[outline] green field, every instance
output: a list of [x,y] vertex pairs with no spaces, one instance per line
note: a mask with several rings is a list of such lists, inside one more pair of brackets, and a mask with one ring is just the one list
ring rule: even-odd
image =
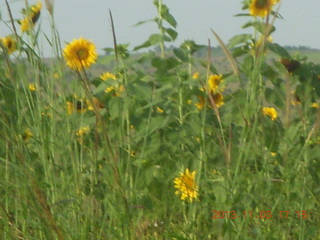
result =
[[319,239],[320,219],[320,101],[320,65],[319,50],[302,47],[283,47],[269,39],[273,32],[272,23],[277,14],[271,11],[279,1],[244,1],[244,9],[249,22],[246,26],[253,33],[236,36],[224,44],[213,30],[211,37],[220,43],[219,47],[203,46],[189,40],[178,46],[173,45],[177,35],[175,18],[161,0],[154,0],[158,15],[153,19],[159,30],[134,49],[129,50],[127,45],[106,46],[106,56],[97,56],[94,42],[79,37],[62,46],[52,15],[52,37],[47,38],[56,56],[44,59],[38,40],[42,33],[38,23],[41,19],[40,11],[53,11],[50,1],[27,6],[20,21],[0,19],[8,24],[13,33],[0,39],[0,239],[52,240],[84,240],[169,239],[179,240],[226,239],[261,239],[288,240]]

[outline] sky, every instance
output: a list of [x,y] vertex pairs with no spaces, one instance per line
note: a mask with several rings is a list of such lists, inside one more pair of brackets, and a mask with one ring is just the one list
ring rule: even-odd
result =
[[[103,48],[113,46],[112,35],[109,14],[109,8],[113,15],[117,40],[119,44],[129,43],[131,49],[147,40],[148,36],[153,33],[158,33],[155,23],[151,22],[137,26],[133,26],[138,22],[154,18],[158,14],[152,0],[54,0],[54,7],[55,25],[60,35],[62,46],[76,38],[83,37],[92,40],[97,46],[98,53],[103,53]],[[253,29],[242,29],[243,25],[252,18],[246,17],[234,17],[239,13],[248,13],[241,9],[242,5],[241,0],[163,0],[178,23],[177,27],[178,37],[174,43],[169,43],[177,46],[185,40],[193,40],[199,44],[207,44],[209,38],[213,46],[219,45],[209,29],[213,29],[226,44],[232,36],[244,33],[251,33]],[[285,19],[277,19],[275,23],[276,31],[273,35],[273,41],[282,45],[299,46],[305,46],[313,48],[320,48],[320,17],[319,13],[320,5],[320,0],[282,0],[279,12]],[[50,36],[51,32],[50,27],[51,21],[43,0],[43,8],[40,21],[43,34]],[[21,19],[21,10],[24,6],[26,0],[8,0],[13,14],[14,19]],[[3,21],[9,20],[8,14],[4,1],[0,2],[0,10]],[[50,55],[51,51],[44,37],[41,37],[41,43],[45,55]],[[10,33],[10,29],[2,22],[0,26],[0,37]],[[34,4],[38,0],[28,0],[30,4]]]

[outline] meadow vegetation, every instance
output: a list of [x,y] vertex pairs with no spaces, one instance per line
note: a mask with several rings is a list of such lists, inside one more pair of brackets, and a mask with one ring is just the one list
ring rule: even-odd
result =
[[[236,35],[225,44],[213,30],[206,47],[188,39],[178,47],[168,47],[178,38],[177,23],[168,6],[159,0],[153,2],[158,14],[150,23],[142,21],[137,25],[156,24],[159,30],[131,51],[129,45],[117,44],[115,35],[109,34],[115,45],[104,48],[108,56],[98,56],[92,39],[88,36],[71,39],[65,45],[59,38],[59,32],[54,23],[54,1],[47,0],[39,3],[25,1],[26,5],[19,20],[10,14],[10,19],[1,19],[13,33],[2,37],[0,46],[0,239],[34,239],[38,240],[61,239],[174,239],[178,240],[201,239],[318,239],[320,226],[320,134],[319,127],[320,65],[300,54],[295,54],[271,40],[277,21],[282,21],[278,8],[280,0],[245,0],[238,16],[249,20],[242,28],[251,29],[253,33]],[[53,58],[44,59],[38,40],[43,33],[39,24],[42,11],[48,11],[51,18],[51,37],[46,36],[52,48]],[[211,44],[215,40],[224,54],[223,66],[218,66]],[[12,13],[7,0],[7,12]]]

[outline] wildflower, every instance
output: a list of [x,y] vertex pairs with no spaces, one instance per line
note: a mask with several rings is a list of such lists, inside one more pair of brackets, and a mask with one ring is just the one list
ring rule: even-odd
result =
[[[219,90],[219,85],[223,82],[223,78],[221,74],[219,75],[210,75],[208,79],[208,83],[209,91],[215,93]],[[222,92],[222,89],[221,90]]]
[[123,85],[119,85],[116,91],[115,96],[119,96],[123,93],[121,92],[124,92],[125,89]]
[[249,9],[250,15],[257,17],[264,17],[268,15],[271,11],[273,6],[280,1],[278,0],[252,0],[250,4]]
[[103,81],[110,80],[108,79],[116,80],[116,76],[113,74],[109,72],[104,72],[101,76],[100,74],[100,79],[102,79]]
[[220,93],[214,93],[216,94],[212,94],[212,98],[214,102],[214,104],[217,105],[215,106],[219,108],[220,107],[224,104],[223,99],[223,95]]
[[41,112],[41,114],[43,117],[47,117],[52,118],[53,114],[52,116],[52,111],[50,111],[51,109],[50,105],[46,105],[48,106],[45,106],[45,110]]
[[29,90],[32,91],[36,91],[36,87],[34,83],[29,83]]
[[319,108],[319,104],[315,102],[314,101],[311,105],[312,108]]
[[158,113],[163,113],[165,111],[159,107],[157,107],[156,110]]
[[291,92],[293,96],[292,102],[291,100],[292,105],[296,106],[301,104],[301,100],[299,96],[293,91],[294,92]]
[[188,105],[192,104],[192,100],[190,99],[188,99],[187,102]]
[[276,120],[278,116],[277,110],[276,112],[275,108],[271,107],[264,107],[262,110],[264,115],[267,116],[269,116],[274,122],[275,118]]
[[32,5],[29,11],[24,11],[27,13],[24,19],[20,20],[19,22],[21,26],[20,27],[22,32],[26,32],[30,31],[38,20],[39,19],[42,7],[42,3],[38,2],[36,5]]
[[12,54],[13,52],[17,50],[17,43],[15,38],[10,35],[4,38],[0,38],[1,43],[6,49],[8,53],[8,54]]
[[66,108],[68,115],[71,115],[75,110],[79,113],[83,113],[87,111],[89,108],[88,103],[87,105],[87,101],[85,102],[82,100],[75,100],[75,102],[67,101],[66,104]]
[[90,129],[89,127],[85,126],[86,127],[82,127],[77,130],[76,135],[80,137],[88,133],[89,133]]
[[74,104],[72,102],[68,101],[66,103],[66,107],[68,115],[71,115],[73,113],[74,109]]
[[106,88],[105,91],[106,93],[110,93],[113,92],[113,96],[120,96],[123,91],[125,90],[123,85],[119,85],[118,87],[112,86]]
[[95,97],[92,98],[92,103],[88,100],[86,100],[86,103],[88,107],[89,112],[90,111],[94,111],[94,105],[97,109],[101,110],[100,109],[104,108],[103,102],[102,104],[99,100],[100,99],[98,99]]
[[31,9],[33,13],[37,13],[41,11],[42,7],[42,3],[40,2],[39,1],[36,5],[32,5],[31,8]]
[[26,18],[24,19],[19,22],[21,26],[21,31],[24,32],[30,31],[33,27],[33,25],[30,19],[28,18]]
[[195,103],[195,105],[200,111],[205,105],[205,101],[204,97],[200,96],[198,96],[198,98],[199,102]]
[[199,77],[199,72],[195,72],[192,77],[194,79],[198,79]]
[[290,74],[294,72],[295,70],[299,68],[300,64],[300,62],[296,60],[291,59],[281,58],[280,62],[281,62]]
[[115,87],[111,86],[109,88],[108,86],[105,90],[106,93],[109,93],[115,90]]
[[198,198],[198,187],[196,183],[195,182],[195,176],[196,172],[194,170],[191,174],[190,172],[188,168],[187,168],[185,172],[185,173],[180,172],[180,177],[175,178],[174,181],[174,187],[178,189],[178,190],[174,193],[178,195],[181,194],[181,200],[189,200],[191,203],[193,200]]
[[58,73],[54,73],[53,76],[56,80],[57,79],[59,78],[59,74]]
[[31,139],[33,135],[30,129],[26,129],[24,133],[22,135],[22,139],[26,142],[27,142]]
[[77,100],[76,103],[76,109],[78,113],[83,113],[87,111],[87,107],[86,103],[81,100]]
[[83,68],[87,68],[91,66],[96,60],[97,59],[96,46],[90,41],[81,37],[78,39],[74,39],[71,43],[67,44],[67,45],[63,51],[63,55],[65,60],[67,64],[71,69],[79,71],[83,69]]
[[277,155],[277,153],[275,152],[271,152],[271,156],[274,157],[278,156]]

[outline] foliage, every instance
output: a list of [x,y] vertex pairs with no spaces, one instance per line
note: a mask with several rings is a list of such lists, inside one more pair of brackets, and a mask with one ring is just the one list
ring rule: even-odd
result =
[[[299,55],[293,55],[279,44],[270,41],[270,37],[275,30],[274,21],[281,16],[275,12],[270,12],[264,17],[253,18],[248,13],[249,1],[244,1],[243,15],[250,20],[242,27],[252,29],[252,33],[235,36],[225,45],[213,31],[232,66],[224,68],[223,72],[215,65],[210,46],[202,46],[188,39],[179,47],[167,48],[166,43],[175,41],[177,23],[166,5],[160,0],[154,0],[158,15],[150,21],[157,24],[159,31],[133,50],[159,46],[160,51],[153,50],[136,55],[126,45],[104,48],[110,55],[98,58],[98,64],[111,70],[107,73],[98,69],[91,71],[84,66],[77,52],[72,59],[78,66],[70,69],[62,59],[63,54],[52,14],[53,39],[48,39],[57,56],[49,62],[42,59],[38,39],[41,29],[36,25],[26,34],[11,33],[17,40],[17,50],[10,53],[1,42],[0,67],[0,174],[4,179],[0,182],[0,239],[7,239],[316,239],[319,227],[320,162],[319,129],[320,66]],[[175,195],[178,188],[182,196]]]

